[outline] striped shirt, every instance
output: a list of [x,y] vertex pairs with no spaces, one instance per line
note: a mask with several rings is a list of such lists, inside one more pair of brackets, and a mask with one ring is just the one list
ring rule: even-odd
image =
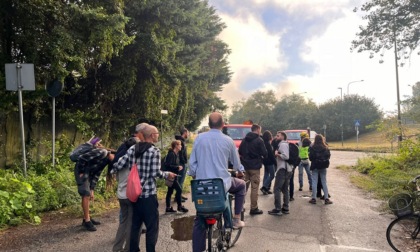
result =
[[144,152],[143,155],[137,158],[135,156],[135,145],[134,145],[128,149],[127,153],[118,160],[114,165],[114,169],[120,170],[126,168],[131,169],[132,164],[137,164],[137,168],[140,176],[141,184],[143,189],[140,198],[147,198],[152,195],[157,195],[156,177],[161,178],[167,178],[170,172],[163,172],[160,170],[161,164],[161,154],[159,149],[153,145]]

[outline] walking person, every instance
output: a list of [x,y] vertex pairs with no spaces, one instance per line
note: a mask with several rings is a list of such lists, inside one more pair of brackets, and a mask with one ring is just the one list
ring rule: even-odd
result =
[[270,191],[271,186],[271,182],[273,181],[276,168],[276,158],[275,158],[273,149],[271,144],[273,140],[273,137],[270,131],[266,130],[263,134],[262,138],[264,142],[267,152],[267,158],[263,159],[264,170],[263,185],[260,189],[264,195],[271,194],[272,194],[272,191]]
[[[234,193],[235,199],[235,206],[233,214],[233,228],[245,227],[245,223],[239,219],[243,208],[246,191],[245,182],[242,180],[244,169],[240,162],[237,150],[232,139],[221,132],[224,125],[223,116],[217,112],[213,112],[209,117],[209,124],[210,130],[204,133],[200,133],[195,140],[189,161],[190,167],[189,174],[196,179],[203,179],[222,178],[226,192]],[[194,221],[192,244],[193,252],[201,252],[205,250],[206,233],[204,219],[196,217]],[[227,168],[229,160],[233,168],[236,172],[236,177],[232,177]]]
[[301,160],[298,170],[299,174],[298,173],[299,183],[299,191],[303,191],[303,170],[305,170],[308,179],[309,189],[311,192],[312,190],[312,175],[310,170],[309,157],[309,146],[311,145],[311,141],[307,138],[303,138],[301,146],[299,148],[299,156]]
[[[255,215],[264,213],[258,207],[258,192],[260,181],[260,172],[262,165],[262,160],[268,156],[267,150],[265,146],[264,142],[260,136],[261,132],[261,126],[254,124],[251,128],[251,132],[249,132],[241,143],[238,150],[240,157],[241,162],[245,169],[245,181],[250,180],[251,188],[251,194],[250,196],[251,200],[250,215]],[[249,186],[247,184],[247,191]]]
[[324,193],[325,204],[332,204],[328,197],[329,196],[328,191],[326,175],[327,175],[327,169],[330,163],[329,160],[331,155],[329,149],[326,144],[323,136],[319,134],[315,136],[314,144],[310,147],[309,152],[309,158],[311,162],[310,168],[312,172],[312,198],[309,202],[316,205],[316,199],[318,180],[318,173],[321,180],[322,186]]
[[[175,139],[181,141],[181,149],[179,155],[179,159],[180,165],[184,168],[179,172],[179,176],[177,178],[179,184],[181,189],[183,190],[183,187],[185,179],[187,172],[187,164],[188,160],[187,153],[187,148],[185,142],[189,135],[189,133],[188,129],[184,128],[183,127],[180,131],[180,135],[175,135]],[[181,200],[184,202],[189,199],[181,194]]]
[[[289,145],[287,141],[287,136],[285,132],[277,132],[277,138],[281,141],[278,150],[275,151],[275,155],[277,160],[277,170],[275,175],[274,194],[274,204],[275,208],[267,213],[273,215],[282,215],[282,213],[287,214],[289,213],[289,183],[293,167],[285,161],[289,159]],[[283,194],[283,206],[281,200],[281,194]]]
[[[172,185],[167,187],[166,202],[166,210],[165,212],[169,214],[178,212],[182,213],[186,213],[189,211],[182,204],[181,197],[182,193],[182,189],[178,181],[179,180],[175,180]],[[166,170],[176,174],[180,174],[184,168],[180,163],[181,141],[177,140],[171,142],[171,146],[165,159],[164,165]],[[176,192],[175,197],[177,205],[177,210],[174,210],[171,205],[171,199],[174,189]]]
[[129,167],[136,163],[139,174],[143,190],[142,193],[138,199],[133,205],[133,214],[130,238],[130,251],[135,252],[139,251],[138,244],[139,246],[140,228],[144,222],[147,230],[146,233],[146,252],[154,252],[158,238],[159,228],[159,218],[157,194],[156,178],[167,178],[173,180],[176,178],[176,174],[169,172],[163,172],[160,170],[161,164],[161,154],[159,149],[154,144],[158,142],[159,137],[159,133],[156,127],[149,125],[143,130],[143,134],[146,141],[140,142],[131,147],[124,156],[120,158],[114,167],[119,170]]

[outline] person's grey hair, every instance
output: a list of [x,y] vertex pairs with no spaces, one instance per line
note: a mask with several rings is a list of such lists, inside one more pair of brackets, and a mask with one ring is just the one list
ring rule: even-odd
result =
[[141,131],[145,131],[143,130],[150,124],[145,123],[141,123],[137,125],[136,124],[135,131],[137,133],[144,133]]
[[155,132],[153,131],[158,131],[156,127],[152,125],[147,125],[142,131],[143,134],[145,138],[149,138],[152,134],[153,133]]

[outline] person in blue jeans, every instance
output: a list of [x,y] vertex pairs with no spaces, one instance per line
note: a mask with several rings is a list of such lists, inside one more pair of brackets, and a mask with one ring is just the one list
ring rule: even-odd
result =
[[309,155],[309,147],[311,143],[311,141],[307,138],[303,138],[301,146],[299,148],[299,156],[301,160],[298,170],[299,174],[298,173],[299,183],[299,191],[302,191],[303,185],[303,171],[304,169],[307,175],[310,190],[312,190],[312,175],[310,170]]
[[326,175],[327,175],[327,169],[330,163],[329,160],[331,155],[329,150],[322,135],[319,134],[315,136],[314,144],[309,149],[309,158],[311,162],[312,180],[312,199],[308,202],[316,205],[316,199],[318,180],[318,176],[320,176],[322,185],[324,192],[325,204],[332,204],[328,197],[328,191]]
[[263,134],[262,138],[263,138],[264,143],[268,153],[268,157],[263,159],[264,169],[263,185],[260,189],[264,195],[271,194],[273,193],[270,190],[271,184],[274,178],[275,173],[277,164],[276,163],[276,159],[274,155],[274,151],[272,145],[271,145],[273,138],[272,134],[270,131],[266,130]]

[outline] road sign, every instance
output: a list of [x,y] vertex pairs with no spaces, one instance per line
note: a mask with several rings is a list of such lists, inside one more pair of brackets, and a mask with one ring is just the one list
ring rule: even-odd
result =
[[360,120],[355,120],[355,127],[359,127],[360,125]]
[[5,64],[6,82],[6,90],[11,91],[18,91],[18,89],[23,90],[35,90],[34,66],[35,65],[31,64],[9,63]]

